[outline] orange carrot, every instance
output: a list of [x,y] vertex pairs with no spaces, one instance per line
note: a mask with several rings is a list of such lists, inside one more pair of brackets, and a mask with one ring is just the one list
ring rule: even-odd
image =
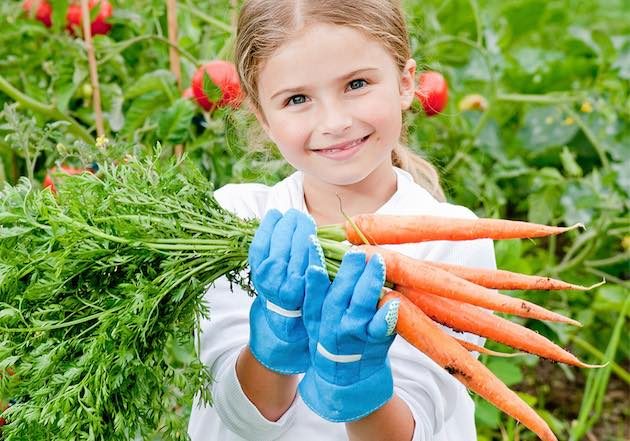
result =
[[510,290],[589,290],[599,286],[605,282],[601,282],[588,287],[574,284],[547,277],[535,276],[502,270],[495,270],[484,268],[476,268],[439,262],[434,262],[424,261],[429,265],[437,267],[450,272],[462,278],[474,283],[488,288]]
[[[478,219],[470,219],[450,218],[433,216],[387,215],[362,214],[350,218],[371,244],[395,244],[442,240],[468,240],[484,238],[497,239],[529,238],[540,237],[559,234],[583,226],[579,223],[569,227],[556,227],[520,221],[484,218]],[[346,238],[352,243],[357,245],[365,243],[348,220],[344,225]]]
[[402,295],[394,291],[390,291],[379,301],[379,306],[384,304],[388,301],[396,298],[400,299],[399,315],[396,329],[398,334],[445,369],[469,389],[475,392],[485,399],[529,428],[544,441],[558,441],[546,422],[516,394],[503,383],[484,365],[471,355],[450,336],[442,331],[437,325],[418,308]]
[[384,248],[367,245],[359,246],[369,255],[377,253],[384,258],[386,266],[386,277],[388,281],[396,285],[423,289],[434,294],[483,307],[492,310],[534,319],[566,323],[581,326],[579,322],[548,310],[531,302],[508,296],[465,280],[449,272],[423,262]]
[[552,342],[545,337],[525,327],[484,311],[475,306],[438,296],[416,289],[399,286],[396,289],[432,319],[437,322],[458,331],[469,332],[551,360],[585,368],[601,367],[584,363],[572,354]]
[[492,356],[503,357],[513,357],[521,355],[525,355],[525,353],[521,352],[508,353],[491,350],[482,346],[477,345],[466,340],[461,339],[454,337],[455,340],[463,347],[470,352],[474,351],[488,355]]

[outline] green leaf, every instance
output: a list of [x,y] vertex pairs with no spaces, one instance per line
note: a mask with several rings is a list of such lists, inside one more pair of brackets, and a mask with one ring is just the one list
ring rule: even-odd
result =
[[630,80],[630,41],[627,41],[622,50],[620,50],[616,59],[613,63],[611,67],[617,71],[617,75],[621,78],[626,80]]
[[171,105],[161,116],[158,122],[158,126],[157,135],[160,140],[173,144],[183,143],[188,137],[188,132],[190,127],[191,121],[195,114],[196,110],[196,106],[188,99],[180,98]]
[[498,428],[501,420],[501,411],[491,404],[484,400],[482,398],[476,402],[475,409],[475,417],[477,421],[478,425],[486,426],[493,429]]
[[531,109],[526,113],[523,126],[518,133],[518,138],[524,147],[532,151],[538,151],[547,147],[564,145],[570,142],[578,131],[578,126],[556,106],[548,106],[544,107],[535,107]]
[[135,100],[133,102],[127,113],[123,133],[128,136],[136,129],[143,126],[148,118],[152,115],[158,113],[163,106],[168,105],[168,99],[161,90],[155,90],[139,97]]
[[500,379],[508,386],[520,383],[523,379],[523,375],[521,370],[514,360],[498,359],[493,359],[487,363],[487,367]]
[[208,100],[212,102],[216,102],[220,100],[222,95],[222,92],[218,85],[215,84],[210,76],[204,70],[203,79],[203,90],[204,94],[208,99]]
[[576,156],[569,148],[565,146],[562,151],[560,156],[563,167],[568,176],[574,177],[578,177],[582,176],[582,169],[576,161]]
[[618,312],[621,310],[623,303],[628,295],[628,290],[619,285],[604,285],[597,290],[592,306],[595,311],[602,311]]
[[175,85],[175,77],[169,70],[159,69],[143,75],[127,88],[123,97],[128,100],[147,93],[162,90],[166,87],[173,86]]
[[544,188],[544,190],[533,193],[528,197],[529,206],[528,211],[528,220],[531,222],[543,224],[550,224],[555,217],[554,214],[556,208],[561,194],[557,187],[549,186]]

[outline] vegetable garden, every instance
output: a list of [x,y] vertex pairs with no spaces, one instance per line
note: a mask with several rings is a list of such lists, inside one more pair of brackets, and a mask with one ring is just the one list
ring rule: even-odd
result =
[[[7,0],[0,4],[0,242],[0,412],[0,440],[48,440],[53,426],[56,439],[184,439],[191,397],[211,380],[195,355],[191,330],[204,310],[200,303],[205,281],[243,267],[254,225],[234,219],[213,203],[211,189],[232,182],[277,182],[292,171],[271,145],[251,145],[254,118],[241,106],[239,83],[230,61],[238,0],[141,0],[135,1]],[[556,316],[513,315],[519,306],[496,313],[512,322],[504,338],[489,338],[480,361],[562,440],[625,440],[630,438],[630,350],[627,321],[630,314],[630,123],[630,22],[624,18],[630,11],[623,1],[518,0],[500,3],[473,0],[425,1],[405,0],[415,57],[421,68],[416,102],[406,116],[406,141],[437,165],[449,200],[472,208],[480,217],[508,219],[553,226],[586,225],[547,233],[496,237],[497,267],[508,272],[570,281],[574,286],[488,285],[454,268],[425,267],[442,278],[453,272],[470,283],[500,289],[504,297],[491,304],[540,305]],[[535,440],[532,424],[520,424],[476,394],[478,440]],[[397,257],[386,257],[389,282],[435,321],[455,305],[452,299],[418,293],[412,282],[389,276]],[[320,232],[330,271],[333,275],[344,249],[339,242],[355,232],[351,224],[347,230],[332,227]],[[529,347],[514,337],[516,327],[529,329]],[[509,346],[528,352],[506,358],[491,352],[513,352]],[[571,354],[559,355],[546,342],[566,348]],[[229,274],[234,282],[249,287],[236,271]],[[445,367],[464,377],[459,365]],[[468,299],[461,310],[473,314]],[[584,369],[582,362],[603,367]],[[126,396],[125,406],[114,401]]]

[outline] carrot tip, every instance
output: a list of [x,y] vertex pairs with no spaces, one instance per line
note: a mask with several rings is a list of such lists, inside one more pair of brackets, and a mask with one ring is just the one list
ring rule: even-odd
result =
[[586,228],[584,224],[582,223],[577,223],[569,227],[567,227],[567,231],[579,228],[585,230]]
[[580,367],[585,368],[602,368],[606,367],[609,364],[608,360],[606,363],[602,364],[589,364],[580,362]]
[[580,322],[576,320],[573,319],[569,319],[565,322],[572,325],[573,325],[577,327],[583,327],[583,324]]
[[605,278],[600,282],[596,283],[590,286],[585,288],[587,290],[591,290],[595,288],[599,287],[605,284],[606,282]]

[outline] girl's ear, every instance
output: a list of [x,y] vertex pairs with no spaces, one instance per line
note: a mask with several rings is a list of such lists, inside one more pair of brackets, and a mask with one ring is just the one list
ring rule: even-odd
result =
[[400,87],[401,109],[404,110],[408,109],[411,105],[413,101],[416,88],[415,76],[416,68],[416,64],[415,60],[410,58],[406,63],[401,74],[400,83]]

